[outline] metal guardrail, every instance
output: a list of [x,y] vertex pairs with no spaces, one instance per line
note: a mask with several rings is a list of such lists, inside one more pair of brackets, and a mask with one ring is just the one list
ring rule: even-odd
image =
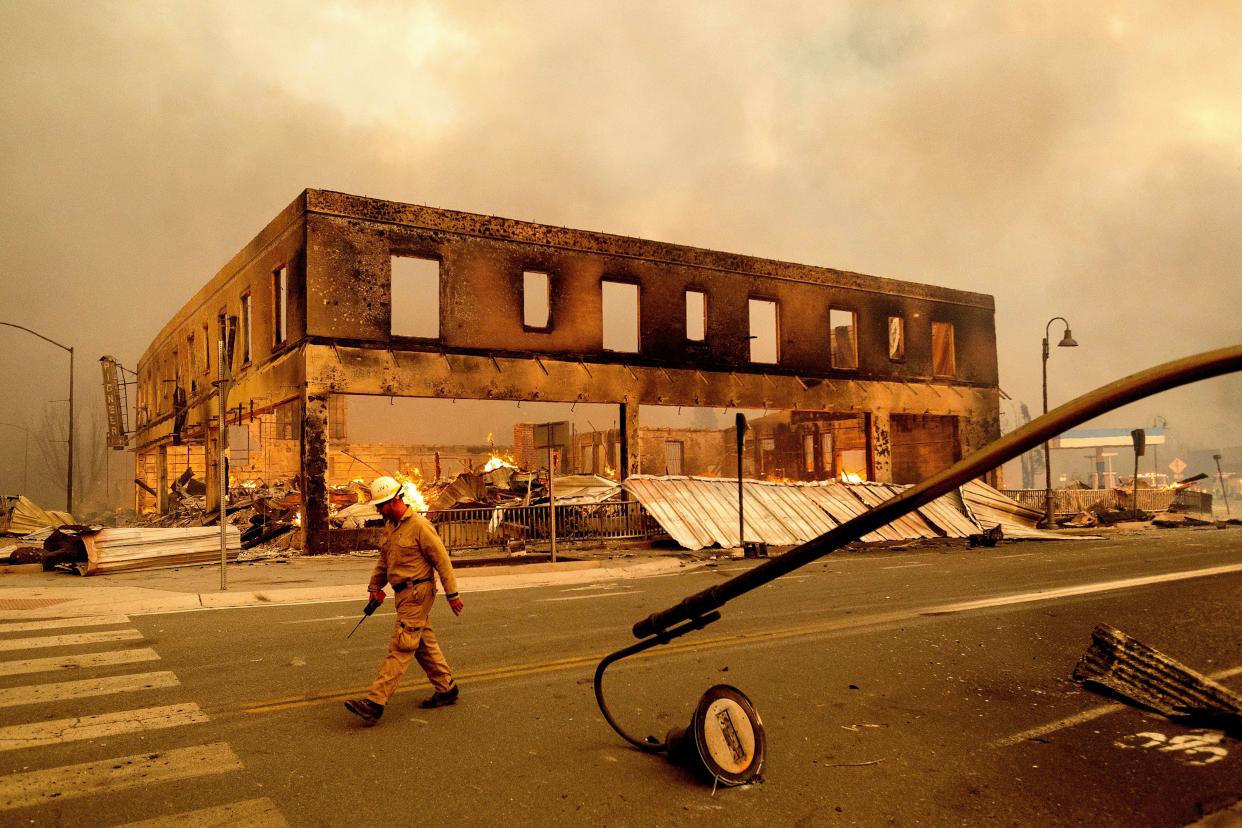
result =
[[[530,506],[469,508],[429,511],[426,516],[434,524],[443,543],[450,550],[508,546],[512,543],[542,543],[550,541],[550,509],[548,504]],[[557,541],[646,539],[663,534],[663,530],[637,501],[611,501],[597,504],[557,505],[555,522]]]

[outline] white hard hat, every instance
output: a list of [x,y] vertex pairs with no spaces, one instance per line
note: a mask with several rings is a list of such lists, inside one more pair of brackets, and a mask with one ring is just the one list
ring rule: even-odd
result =
[[401,491],[401,484],[393,478],[388,476],[379,476],[372,482],[370,487],[371,499],[370,503],[377,507],[383,503],[389,501]]

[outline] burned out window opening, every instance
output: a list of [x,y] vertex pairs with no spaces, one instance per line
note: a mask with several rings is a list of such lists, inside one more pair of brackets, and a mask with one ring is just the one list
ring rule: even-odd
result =
[[551,326],[550,278],[548,273],[540,271],[523,271],[523,327],[528,330],[539,331],[549,331]]
[[290,402],[275,407],[275,421],[272,433],[273,439],[286,440],[293,440],[299,436],[298,421],[300,415],[298,403]]
[[665,440],[664,444],[665,474],[679,476],[684,473],[684,441]]
[[198,386],[197,377],[206,369],[198,366],[198,359],[199,353],[196,347],[195,337],[194,333],[190,333],[187,340],[186,356],[187,362],[187,375],[189,379],[189,393],[192,395],[197,394]]
[[748,302],[750,351],[749,362],[764,364],[777,364],[779,360],[779,311],[778,304],[775,300],[763,298],[750,298]]
[[390,261],[390,335],[426,339],[438,339],[440,335],[440,296],[441,264],[438,259],[409,256],[391,256]]
[[347,418],[347,396],[335,394],[329,397],[328,404],[329,439],[343,441],[348,439]]
[[857,369],[858,362],[856,312],[839,308],[830,308],[829,313],[831,368],[848,370]]
[[637,353],[640,348],[639,287],[634,283],[604,279],[601,283],[602,311],[602,342],[604,350],[625,353]]
[[956,377],[955,339],[954,324],[949,322],[939,322],[933,321],[931,326],[932,336],[932,348],[933,376],[938,377]]
[[242,296],[241,303],[241,331],[242,363],[247,364],[251,362],[252,354],[251,346],[252,300],[251,294],[247,293]]
[[214,348],[214,344],[209,334],[209,326],[205,323],[202,327],[202,337],[203,349],[202,353],[203,359],[203,374],[211,375],[211,358]]
[[888,316],[888,352],[890,361],[901,362],[905,360],[905,318],[900,316]]
[[807,433],[803,435],[803,452],[804,468],[807,473],[814,473],[816,470],[815,447],[815,435],[811,433]]
[[[216,339],[213,345],[213,350],[217,350],[220,342],[224,342],[225,352],[225,358],[224,367],[230,368],[228,347],[227,308],[221,308],[218,313],[217,318],[217,325],[216,329],[217,333]],[[221,367],[218,361],[217,370]]]
[[686,339],[693,342],[703,342],[706,337],[706,292],[690,289],[685,291],[686,333]]
[[282,265],[273,272],[272,282],[273,334],[273,346],[279,346],[285,342],[287,335],[287,311],[288,269],[286,265]]

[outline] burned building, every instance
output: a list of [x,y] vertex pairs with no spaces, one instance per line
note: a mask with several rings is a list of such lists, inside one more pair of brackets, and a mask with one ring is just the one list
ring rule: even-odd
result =
[[[892,481],[896,467],[905,481],[929,474],[999,435],[997,363],[993,300],[990,296],[813,266],[308,189],[241,250],[166,325],[139,360],[135,441],[139,477],[158,493],[185,455],[205,464],[209,496],[218,491],[217,341],[222,320],[236,319],[228,420],[233,427],[261,420],[292,447],[286,458],[303,494],[308,551],[330,549],[327,491],[334,401],[340,394],[616,404],[619,408],[617,448],[621,477],[642,470],[640,422],[643,405],[786,411],[818,442],[818,468],[825,469],[823,423],[851,422],[868,479]],[[916,450],[930,422],[947,450]]]

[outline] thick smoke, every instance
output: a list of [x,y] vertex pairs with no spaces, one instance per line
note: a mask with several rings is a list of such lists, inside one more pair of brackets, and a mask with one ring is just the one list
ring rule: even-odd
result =
[[[1242,207],[1241,16],[1235,4],[919,3],[634,3],[619,7],[564,3],[369,4],[39,3],[17,0],[0,8],[0,182],[0,316],[76,347],[81,408],[99,399],[96,358],[110,352],[131,366],[170,316],[303,187],[313,186],[830,266],[994,294],[1003,388],[1039,410],[1039,341],[1049,317],[1069,317],[1081,348],[1053,353],[1049,377],[1054,402],[1173,357],[1237,342]],[[66,395],[67,355],[20,332],[1,329],[0,419],[39,431]],[[1145,425],[1159,412],[1175,436],[1193,446],[1238,445],[1235,411],[1242,382],[1230,378],[1112,414],[1103,425]],[[22,431],[0,427],[0,489],[9,490],[21,460]],[[46,479],[33,492],[55,503],[56,479]]]

